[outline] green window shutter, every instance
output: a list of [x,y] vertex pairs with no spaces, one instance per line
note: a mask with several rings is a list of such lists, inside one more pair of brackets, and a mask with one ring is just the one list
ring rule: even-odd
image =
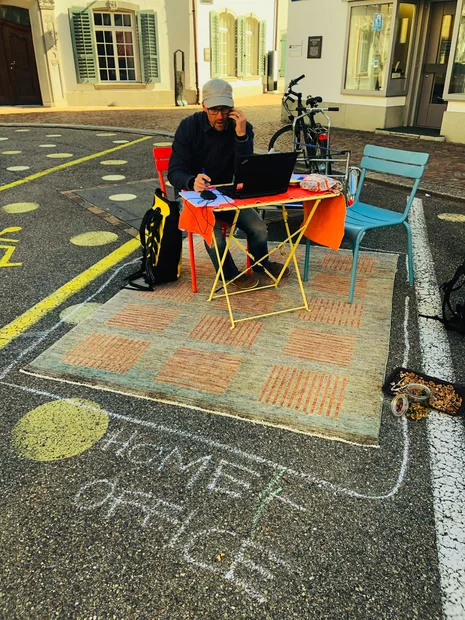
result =
[[259,22],[259,60],[258,65],[259,71],[259,75],[265,75],[266,71],[266,21],[264,20]]
[[151,83],[160,82],[159,50],[157,28],[157,14],[152,10],[145,10],[137,12],[139,42],[140,58],[142,81],[146,83]]
[[70,26],[75,63],[76,74],[78,83],[94,83],[98,82],[98,77],[97,66],[94,47],[92,24],[92,12],[86,9],[74,7],[69,9]]
[[236,20],[236,75],[240,77],[245,75],[245,32],[246,20],[244,16],[239,16]]
[[209,15],[210,19],[210,58],[211,74],[211,78],[217,78],[220,72],[219,59],[219,14],[214,11],[210,11]]
[[286,64],[287,44],[287,32],[283,34],[281,39],[280,58],[280,63],[279,76],[281,77],[285,77]]

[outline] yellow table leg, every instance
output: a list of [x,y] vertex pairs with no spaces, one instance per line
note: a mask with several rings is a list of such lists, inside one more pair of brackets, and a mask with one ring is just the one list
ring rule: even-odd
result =
[[[314,204],[309,214],[297,231],[291,233],[288,222],[288,213],[284,204],[281,205],[283,217],[287,238],[282,241],[265,256],[255,262],[250,266],[261,265],[260,263],[287,243],[291,249],[280,273],[276,278],[263,266],[265,271],[274,281],[273,283],[251,289],[235,291],[231,294],[228,290],[228,284],[224,276],[223,265],[233,239],[247,255],[247,250],[240,242],[233,238],[239,214],[239,210],[236,211],[235,217],[229,233],[224,253],[222,257],[219,256],[219,252],[215,237],[213,234],[213,241],[219,266],[211,291],[208,301],[225,296],[231,323],[231,329],[234,329],[236,323],[298,310],[303,309],[309,310],[304,288],[297,259],[295,255],[306,229],[322,199],[313,200]],[[291,260],[293,261],[304,305],[264,314],[247,317],[239,319],[234,319],[229,297],[233,295],[241,294],[259,290],[278,286],[282,278],[284,272]],[[224,294],[214,294],[220,277],[223,283]],[[237,277],[238,277],[248,270],[244,269]]]

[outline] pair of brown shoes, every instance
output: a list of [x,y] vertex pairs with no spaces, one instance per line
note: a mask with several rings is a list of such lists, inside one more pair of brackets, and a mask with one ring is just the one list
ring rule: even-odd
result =
[[[232,281],[231,284],[239,290],[246,290],[256,288],[260,283],[265,284],[271,283],[273,280],[264,272],[257,273],[253,272],[252,274],[244,274]],[[278,277],[282,270],[284,264],[270,261],[266,267],[267,270],[271,273],[274,278]],[[286,267],[282,277],[287,277],[290,273],[289,267]]]

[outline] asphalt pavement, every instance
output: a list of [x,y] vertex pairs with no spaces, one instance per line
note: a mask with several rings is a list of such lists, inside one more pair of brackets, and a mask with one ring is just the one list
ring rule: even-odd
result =
[[[8,232],[11,266],[0,270],[1,326],[9,326],[0,349],[1,439],[1,543],[0,616],[6,618],[340,618],[422,618],[465,617],[463,479],[453,478],[463,471],[463,421],[436,414],[417,422],[392,417],[387,399],[383,406],[379,449],[363,448],[164,404],[26,375],[20,370],[73,327],[63,311],[81,304],[83,308],[104,303],[119,291],[139,255],[133,239],[140,215],[149,206],[156,182],[151,148],[173,129],[163,126],[163,113],[152,136],[148,131],[54,128],[32,125],[0,127],[0,195],[0,229],[21,229]],[[408,365],[465,385],[464,337],[444,331],[439,323],[418,319],[418,312],[437,307],[439,286],[463,259],[464,203],[430,190],[419,192],[412,214],[417,273],[415,288],[407,283],[404,236],[394,229],[365,236],[365,249],[398,253],[388,369]],[[99,441],[66,459],[27,458],[18,453],[14,430],[32,416],[29,433],[51,432],[34,421],[53,404],[75,404],[74,398],[106,413],[109,427]],[[364,197],[403,210],[407,189],[369,182]],[[278,222],[270,224],[270,239],[279,239],[281,232]],[[45,170],[76,160],[80,163],[41,175]],[[67,423],[57,412],[53,424]]]

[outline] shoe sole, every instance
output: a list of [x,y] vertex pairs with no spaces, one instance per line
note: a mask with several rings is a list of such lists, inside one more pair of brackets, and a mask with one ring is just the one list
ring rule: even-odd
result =
[[259,281],[257,278],[257,280],[252,286],[242,287],[233,282],[229,283],[235,288],[239,290],[250,290],[255,288],[259,285]]

